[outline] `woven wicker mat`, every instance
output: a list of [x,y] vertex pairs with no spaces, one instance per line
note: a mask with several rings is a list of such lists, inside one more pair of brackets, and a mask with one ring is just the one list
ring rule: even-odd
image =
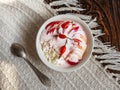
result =
[[[14,0],[0,0],[0,89],[3,90],[57,90],[120,90],[119,82],[120,78],[120,75],[117,73],[113,73],[109,72],[109,69],[114,70],[120,70],[120,63],[119,65],[120,57],[120,52],[117,52],[114,48],[110,47],[107,43],[103,43],[97,38],[102,35],[101,30],[91,30],[91,31],[94,35],[94,49],[93,54],[88,62],[80,69],[76,71],[68,73],[62,73],[54,71],[45,66],[41,61],[37,55],[35,45],[36,33],[37,35],[38,30],[44,21],[55,15],[60,14],[65,14],[61,12],[64,11],[70,11],[68,10],[80,11],[85,10],[80,7],[80,3],[78,4],[77,0],[46,0],[46,2],[42,0],[18,0],[20,1]],[[50,88],[43,86],[27,63],[23,60],[19,58],[13,56],[10,51],[10,47],[13,42],[21,43],[26,49],[28,53],[29,57],[31,63],[52,80],[52,85]],[[99,26],[97,23],[96,18],[92,19],[91,20],[91,16],[76,14],[75,13],[71,11],[72,12],[67,12],[73,14],[79,17],[85,22],[89,25],[90,29],[91,28]],[[62,5],[65,7],[58,7],[55,9],[50,8],[52,7],[59,6]]]

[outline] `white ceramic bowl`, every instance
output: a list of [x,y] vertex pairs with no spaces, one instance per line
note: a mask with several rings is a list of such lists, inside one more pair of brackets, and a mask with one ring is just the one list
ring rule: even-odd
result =
[[[50,68],[57,71],[64,72],[68,72],[73,71],[78,69],[84,64],[88,61],[91,55],[93,46],[93,37],[89,28],[86,23],[85,23],[78,17],[71,15],[67,15],[69,14],[65,15],[58,15],[53,17],[49,19],[45,22],[44,23],[40,28],[38,34],[37,33],[36,44],[37,52],[43,63],[49,67]],[[87,37],[87,48],[83,57],[83,61],[82,59],[81,62],[74,66],[69,67],[65,68],[63,67],[59,67],[49,62],[48,61],[41,48],[40,37],[42,30],[44,30],[45,26],[49,23],[53,21],[57,21],[58,20],[72,20],[77,22],[81,24],[79,25],[82,25],[83,28],[86,33]]]

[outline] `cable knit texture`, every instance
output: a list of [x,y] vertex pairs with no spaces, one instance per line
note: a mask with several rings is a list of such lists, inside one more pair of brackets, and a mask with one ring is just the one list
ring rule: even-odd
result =
[[[115,69],[119,69],[120,70],[119,64],[117,64],[117,61],[120,60],[120,53],[116,51],[112,48],[105,45],[97,38],[101,35],[102,35],[101,30],[91,30],[91,32],[95,35],[94,38],[94,44],[96,48],[95,48],[93,52],[98,53],[109,53],[104,55],[99,56],[95,55],[92,55],[89,61],[80,69],[76,71],[68,73],[62,73],[54,71],[50,69],[42,63],[40,59],[37,54],[35,45],[36,35],[42,23],[51,17],[57,14],[57,11],[70,9],[83,10],[82,8],[68,6],[71,4],[75,5],[77,1],[78,0],[59,0],[61,1],[53,0],[55,1],[49,4],[46,3],[42,0],[18,0],[20,1],[14,0],[0,0],[0,90],[120,90],[120,85],[116,82],[120,79],[119,74],[113,74],[106,71],[107,68]],[[52,86],[49,88],[44,86],[39,80],[33,71],[30,67],[23,59],[13,56],[10,51],[10,47],[12,43],[14,43],[15,42],[22,44],[25,48],[26,48],[30,62],[43,73],[49,77],[52,81]],[[91,28],[98,26],[96,19],[91,20],[91,16],[74,14],[74,15],[78,16],[89,25],[90,29]],[[52,9],[51,6],[53,5],[64,4],[62,3],[66,4],[67,8],[63,8],[56,10]],[[109,62],[116,64],[114,66],[110,65],[106,66],[107,67],[102,67],[101,63]],[[105,59],[105,61],[99,62],[95,59]],[[110,57],[112,58],[116,57],[118,59],[114,60],[109,61]],[[117,77],[117,79],[113,79],[112,77],[113,75]]]

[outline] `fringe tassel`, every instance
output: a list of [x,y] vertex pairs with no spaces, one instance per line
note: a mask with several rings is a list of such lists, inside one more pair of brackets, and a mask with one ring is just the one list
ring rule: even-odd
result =
[[[93,55],[96,61],[101,64],[108,75],[114,78],[117,83],[120,84],[120,52],[116,51],[115,48],[116,47],[111,47],[110,42],[103,43],[97,38],[100,36],[105,34],[106,33],[102,33],[100,29],[98,30],[92,30],[92,28],[94,28],[98,26],[99,26],[97,22],[97,18],[92,19],[92,16],[80,14],[74,13],[70,13],[79,17],[85,22],[86,22],[91,29],[92,33],[94,36],[94,46]],[[66,1],[58,0],[60,1],[55,1],[51,3],[50,2],[50,6],[54,5],[55,6],[59,5],[64,4],[67,6],[65,7],[61,7],[58,9],[53,9],[54,12],[55,10],[55,16],[58,11],[73,10],[77,11],[81,11],[85,10],[79,7],[82,5],[78,4],[79,2],[76,0],[64,0]],[[76,7],[71,7],[71,5],[75,6]]]

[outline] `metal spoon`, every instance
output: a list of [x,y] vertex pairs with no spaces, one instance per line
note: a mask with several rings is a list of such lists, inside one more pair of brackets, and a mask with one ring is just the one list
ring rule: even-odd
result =
[[51,81],[47,76],[40,72],[37,68],[33,66],[27,58],[27,55],[25,50],[23,46],[17,43],[13,43],[11,46],[11,52],[16,56],[23,58],[30,66],[38,77],[41,82],[45,85],[47,86],[51,86]]

